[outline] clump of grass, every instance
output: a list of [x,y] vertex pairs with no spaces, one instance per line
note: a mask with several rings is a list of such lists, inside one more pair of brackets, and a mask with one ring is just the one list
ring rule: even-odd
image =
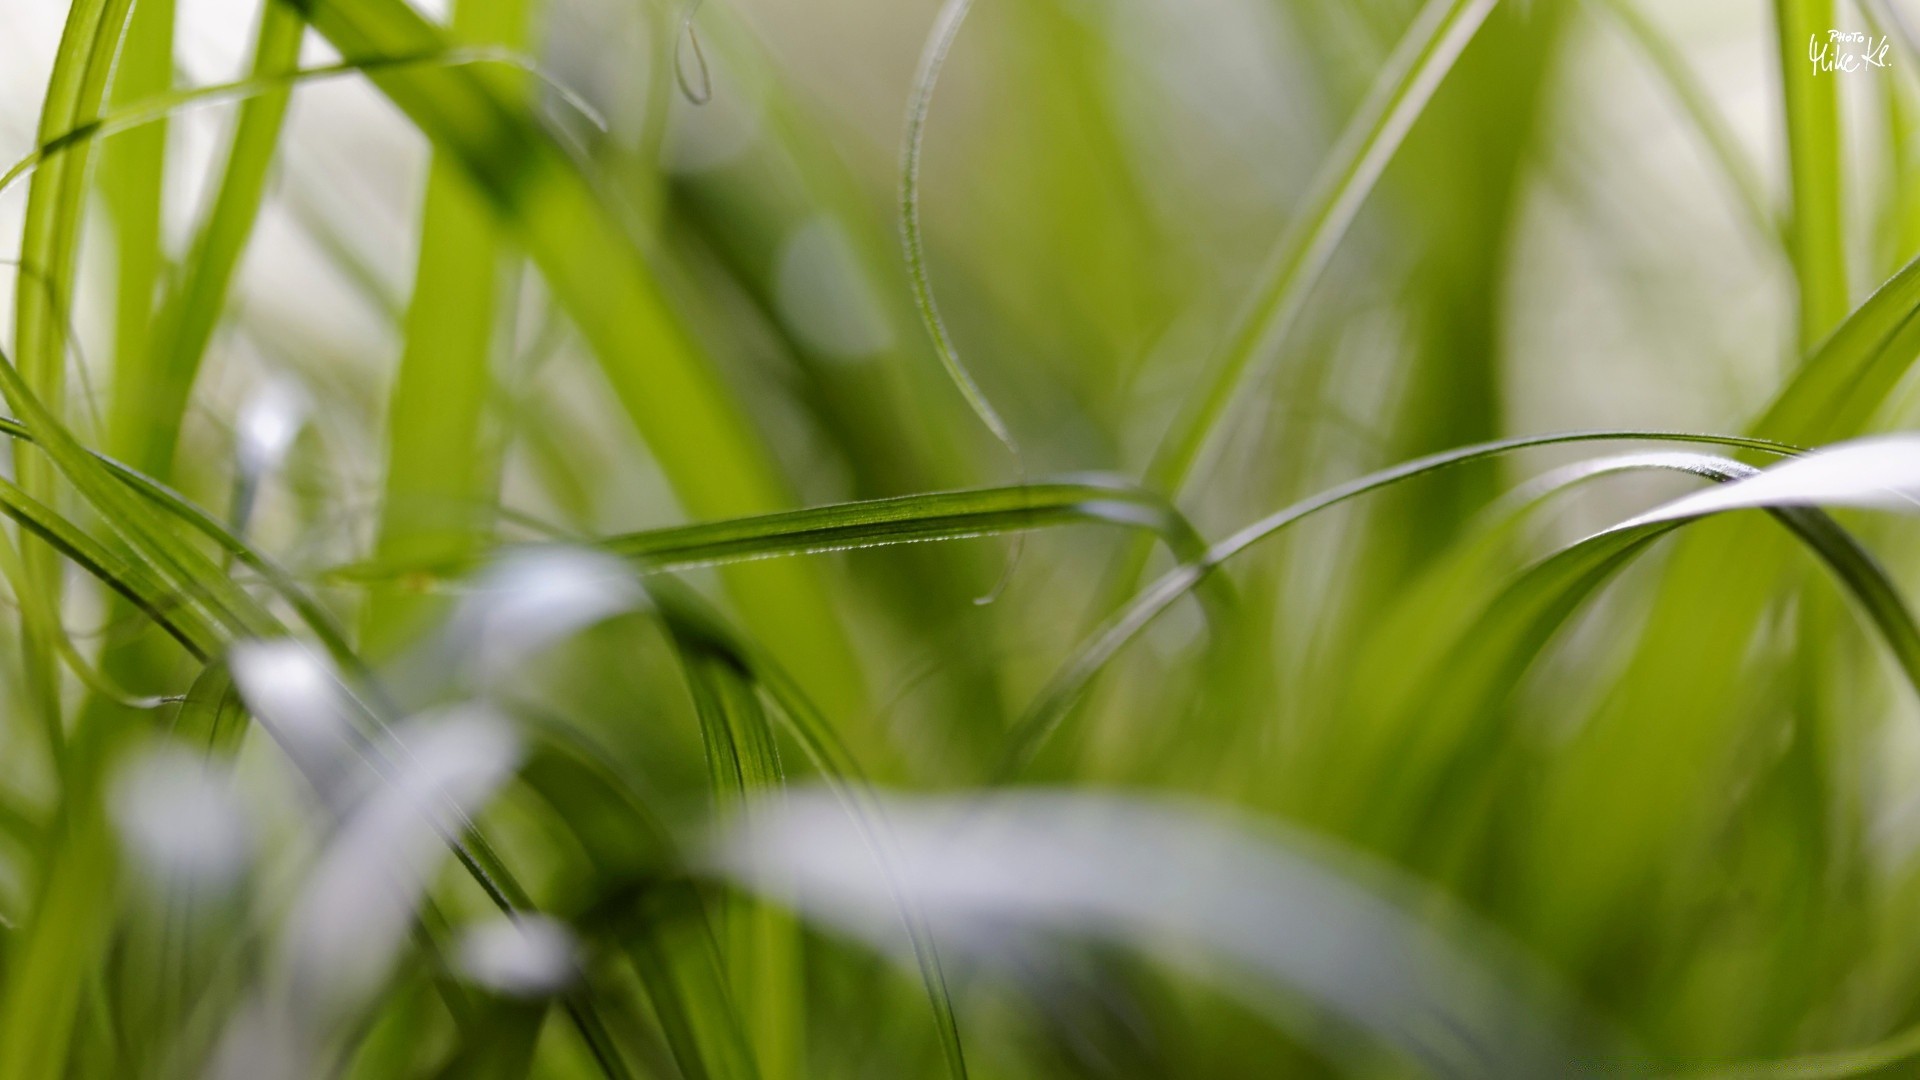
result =
[[[239,80],[202,81],[189,7],[166,0],[73,0],[36,100],[0,102],[34,132],[0,182],[22,224],[4,394],[1,569],[17,616],[0,627],[0,1076],[1542,1075],[1606,1070],[1837,1077],[1910,1067],[1916,1048],[1915,848],[1906,768],[1920,667],[1906,536],[1920,481],[1908,385],[1920,342],[1920,265],[1902,228],[1864,248],[1850,221],[1904,222],[1911,195],[1846,183],[1851,146],[1903,176],[1915,84],[1896,70],[1839,78],[1799,59],[1843,14],[1812,0],[1779,0],[1761,40],[1785,157],[1773,177],[1726,113],[1732,100],[1645,5],[1209,4],[1155,26],[1143,10],[949,1],[928,12],[871,5],[868,36],[789,35],[778,6],[454,0],[443,23],[398,0],[255,3]],[[1696,424],[1653,419],[1688,380],[1616,388],[1631,407],[1587,399],[1559,356],[1521,353],[1508,325],[1584,298],[1543,295],[1523,262],[1558,174],[1609,137],[1605,111],[1639,91],[1715,182],[1690,192],[1752,235],[1664,235],[1657,257],[1770,265],[1781,355],[1741,359],[1768,404],[1696,403]],[[341,152],[318,104],[371,89],[354,120],[389,132],[421,180],[342,216],[316,212],[291,189],[393,164]],[[1599,228],[1560,242],[1590,291],[1638,284]],[[847,98],[864,48],[903,75],[870,117]],[[1541,431],[1520,388],[1541,371],[1580,429]],[[1663,194],[1623,185],[1584,213],[1662,221]],[[1635,66],[1594,74],[1594,42],[1635,49]],[[1862,299],[1850,275],[1891,258],[1898,269]],[[1869,96],[1886,125],[1851,127],[1851,94]],[[1287,95],[1234,114],[1263,79]]]

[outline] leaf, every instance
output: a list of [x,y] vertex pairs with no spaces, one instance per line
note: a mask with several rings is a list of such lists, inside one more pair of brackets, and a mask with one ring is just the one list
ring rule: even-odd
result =
[[1849,308],[1842,207],[1840,123],[1835,75],[1818,70],[1810,53],[1835,24],[1832,0],[1774,0],[1791,194],[1787,244],[1799,289],[1799,339],[1802,352],[1808,350],[1842,320]]
[[1006,964],[1013,955],[1044,970],[1048,937],[1091,937],[1160,953],[1239,993],[1246,1003],[1338,1060],[1346,1050],[1336,1028],[1272,1003],[1274,989],[1398,1052],[1434,1076],[1560,1076],[1605,1061],[1609,1054],[1593,1025],[1542,969],[1499,935],[1418,883],[1360,859],[1311,834],[1164,801],[1099,793],[1034,790],[993,796],[887,797],[877,803],[893,834],[894,863],[883,873],[857,824],[826,793],[795,793],[760,826],[723,832],[716,849],[716,867],[724,876],[792,904],[835,929],[887,949],[899,947],[897,929],[886,916],[895,888],[917,904],[942,942],[984,965]]
[[1173,494],[1182,488],[1235,401],[1241,398],[1297,320],[1311,291],[1387,165],[1445,77],[1494,6],[1494,0],[1426,0],[1317,173],[1303,201],[1260,272],[1244,310],[1161,443],[1146,475],[1146,486]]
[[[504,100],[497,85],[464,68],[428,70],[384,69],[368,72],[373,82],[466,174],[540,267],[552,291],[593,349],[615,396],[631,417],[688,513],[699,519],[772,512],[790,502],[785,481],[753,425],[720,377],[703,359],[658,284],[625,220],[553,138],[525,112]],[[828,615],[835,607],[812,570],[796,565],[734,568],[726,574],[730,588],[758,631],[839,712],[854,713],[863,694],[859,666],[838,624]],[[302,14],[346,58],[432,54],[445,50],[442,33],[401,0],[279,0]]]
[[[140,364],[123,364],[116,376],[113,424],[118,454],[135,467],[163,479],[169,475],[185,412],[201,363],[225,305],[231,283],[260,211],[290,95],[289,83],[243,101],[216,193],[204,212],[177,284],[168,291],[154,320],[155,330]],[[291,12],[270,2],[263,7],[249,76],[256,82],[282,78],[296,66],[305,24]]]
[[[862,831],[868,845],[886,863],[888,844],[887,824],[874,806],[870,783],[851,752],[797,682],[760,648],[736,632],[699,595],[668,576],[646,580],[646,587],[678,641],[703,643],[701,647],[728,655],[777,704],[790,732]],[[937,948],[910,897],[898,896],[892,913],[903,923],[933,1012],[948,1073],[962,1080],[968,1075],[959,1029]]]
[[[774,798],[787,782],[772,731],[749,674],[707,636],[679,631],[673,634],[701,726],[715,808],[724,817],[751,829],[751,819],[761,811],[760,800]],[[731,1000],[744,1015],[743,1057],[759,1061],[761,1075],[790,1075],[804,1063],[798,1052],[806,989],[800,962],[798,933],[790,918],[768,905],[744,899],[722,903],[723,951],[732,988]]]
[[1791,447],[1750,437],[1627,431],[1597,431],[1525,436],[1472,445],[1421,457],[1356,479],[1318,493],[1251,524],[1210,547],[1202,560],[1185,562],[1139,592],[1134,599],[1091,632],[1049,680],[1010,732],[997,777],[1004,779],[1020,773],[1073,708],[1102,669],[1129,642],[1179,598],[1203,583],[1219,566],[1304,519],[1358,497],[1442,469],[1531,447],[1606,440],[1670,441],[1740,447],[1770,453],[1793,452]]
[[1920,514],[1920,436],[1901,434],[1859,439],[1822,448],[1743,479],[1673,501],[1615,527],[1624,530],[1661,522],[1674,522],[1737,509],[1794,506],[1854,507]]
[[[392,386],[387,418],[387,474],[375,544],[376,557],[389,560],[428,557],[455,558],[475,552],[491,530],[487,511],[498,485],[498,465],[483,439],[483,421],[492,387],[496,336],[512,341],[512,301],[517,298],[510,254],[494,218],[455,163],[436,153],[428,178],[412,297],[405,320],[405,345]],[[464,39],[505,47],[517,46],[527,34],[528,5],[467,0],[454,6],[453,32]],[[405,589],[375,588],[369,594],[364,623],[368,648],[377,651],[392,644],[400,634],[417,628],[422,599]]]
[[900,169],[898,208],[901,235],[915,304],[936,355],[948,376],[976,416],[1019,463],[1022,455],[1010,430],[984,394],[962,360],[939,311],[929,276],[920,216],[920,177],[925,128],[939,74],[974,0],[945,0],[939,9],[919,61],[907,115]]
[[[114,223],[116,255],[114,385],[127,385],[131,369],[145,362],[147,337],[164,257],[161,241],[161,212],[167,125],[158,121],[102,149],[99,182]],[[175,0],[139,0],[132,9],[111,89],[110,115],[137,101],[166,93],[172,85]]]

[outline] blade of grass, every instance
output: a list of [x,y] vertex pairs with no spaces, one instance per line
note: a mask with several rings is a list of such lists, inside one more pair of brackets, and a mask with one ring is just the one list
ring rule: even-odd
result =
[[[729,389],[700,355],[664,295],[627,224],[545,130],[471,71],[386,70],[369,73],[375,85],[466,173],[524,245],[598,357],[606,379],[649,446],[684,508],[694,517],[725,517],[776,510],[790,501],[785,480]],[[864,692],[858,661],[832,613],[834,607],[819,577],[803,566],[734,567],[725,576],[738,603],[773,649],[808,675],[808,684],[839,715],[859,715]],[[443,51],[443,35],[401,0],[280,0],[299,12],[346,57],[417,55]]]
[[920,212],[920,178],[925,128],[939,74],[972,5],[973,0],[947,0],[941,5],[917,66],[906,122],[900,170],[898,214],[909,279],[917,308],[936,355],[950,379],[980,421],[1008,451],[1023,471],[1022,456],[1010,429],[991,404],[963,362],[940,313],[929,278]]
[[1670,432],[1596,431],[1516,437],[1444,451],[1369,474],[1317,494],[1257,521],[1210,547],[1204,559],[1181,564],[1138,593],[1135,598],[1088,635],[1042,689],[1008,735],[1006,751],[996,777],[1002,782],[1020,773],[1082,697],[1101,670],[1129,642],[1179,598],[1205,580],[1219,566],[1304,519],[1358,497],[1442,469],[1531,447],[1607,440],[1668,441],[1727,446],[1775,454],[1797,452],[1792,446],[1749,437]]
[[[647,591],[678,639],[698,642],[733,659],[774,702],[789,731],[862,830],[884,869],[889,864],[885,822],[878,814],[871,786],[856,759],[802,687],[771,657],[734,629],[698,595],[669,576],[646,580]],[[897,908],[904,923],[932,1010],[948,1074],[960,1080],[969,1075],[959,1029],[938,951],[924,919],[905,893],[896,889]]]
[[[741,1059],[758,1064],[757,1074],[769,1078],[789,1076],[802,1066],[799,1042],[805,1000],[797,928],[791,918],[765,903],[729,897],[721,910],[723,951],[735,1006],[741,1013]],[[771,729],[752,682],[731,657],[706,645],[705,639],[676,631],[669,625],[701,726],[715,810],[723,820],[737,821],[786,783]]]
[[[1565,548],[1519,574],[1486,609],[1455,634],[1434,635],[1431,660],[1404,654],[1399,660],[1418,673],[1403,690],[1389,734],[1375,749],[1394,765],[1380,775],[1392,778],[1363,809],[1376,836],[1391,835],[1410,820],[1432,828],[1434,809],[1459,803],[1436,785],[1459,783],[1455,796],[1472,787],[1448,776],[1453,762],[1466,760],[1496,734],[1490,726],[1506,715],[1499,703],[1583,601],[1659,537],[1707,515],[1738,508],[1734,502],[1694,502],[1684,499]],[[1827,565],[1876,631],[1916,695],[1920,695],[1920,630],[1895,586],[1871,554],[1825,513],[1781,498],[1758,494],[1743,505],[1767,510]],[[1725,458],[1688,454],[1632,463],[1630,467],[1678,470],[1708,478],[1721,486],[1693,498],[1736,495],[1761,472]]]
[[179,112],[216,105],[251,101],[308,83],[361,75],[385,69],[499,66],[532,76],[596,127],[604,127],[605,120],[577,93],[540,68],[530,57],[495,48],[454,48],[426,54],[369,57],[246,77],[238,80],[174,90],[115,107],[107,113],[45,139],[0,175],[0,192],[38,169],[42,164],[61,156],[68,148],[108,139],[159,124]]
[[[387,420],[387,475],[375,545],[376,559],[398,561],[466,558],[477,551],[489,528],[485,512],[498,477],[483,444],[483,418],[491,391],[496,331],[510,344],[514,335],[501,325],[511,313],[507,250],[493,216],[456,163],[436,150],[427,183],[413,291],[405,322],[405,346],[391,392]],[[460,40],[506,48],[518,46],[526,36],[527,4],[466,0],[454,6],[452,34]],[[391,586],[373,588],[368,594],[363,642],[378,653],[426,614],[419,594]]]
[[1840,124],[1835,73],[1818,69],[1816,51],[1835,22],[1831,0],[1775,0],[1774,6],[1791,196],[1788,224],[1789,250],[1799,290],[1798,339],[1802,353],[1810,350],[1842,320],[1849,308],[1842,205]]
[[[631,560],[648,572],[681,570],[745,560],[849,550],[898,544],[959,539],[1078,524],[1102,524],[1145,530],[1160,538],[1178,561],[1194,560],[1205,551],[1205,543],[1187,520],[1161,498],[1123,483],[1089,481],[1051,483],[883,498],[613,536],[597,542],[604,549]],[[361,564],[336,569],[331,576],[350,581],[404,574],[453,574],[469,567],[471,559]],[[1231,602],[1224,593],[1214,599]]]
[[[101,149],[100,185],[115,226],[116,253],[114,385],[128,385],[129,368],[145,362],[149,329],[164,255],[161,244],[161,213],[167,124],[159,120]],[[138,102],[168,93],[173,79],[174,0],[137,0],[130,16],[112,89],[108,116]]]
[[[117,375],[112,424],[116,454],[138,469],[163,479],[169,475],[192,387],[226,301],[231,282],[259,213],[290,95],[289,85],[281,85],[243,101],[217,189],[204,211],[180,278],[161,303],[151,340],[139,363],[126,365]],[[296,15],[271,2],[263,7],[254,47],[251,79],[262,81],[284,78],[296,66],[304,24]]]
[[[65,156],[35,175],[28,189],[19,260],[23,272],[16,277],[14,341],[26,383],[46,393],[55,410],[62,409],[68,322],[91,159],[90,147]],[[98,116],[131,0],[79,0],[70,7],[43,102],[37,137],[44,140]],[[42,614],[23,623],[23,667],[28,696],[53,736],[64,727],[54,644],[40,632],[52,620],[45,613],[58,609],[61,593],[57,564],[51,552],[33,543],[22,549],[28,592],[22,599],[23,614],[37,610]],[[43,502],[52,503],[53,472],[46,460],[29,453],[15,467],[25,492]],[[52,747],[57,760],[61,756],[59,738]]]
[[1161,442],[1145,478],[1149,487],[1176,494],[1186,483],[1233,404],[1272,356],[1303,310],[1307,298],[1385,168],[1442,81],[1494,6],[1493,0],[1427,0],[1342,133],[1257,278],[1247,304],[1217,355],[1207,365],[1199,386]]
[[1807,358],[1753,426],[1755,432],[1799,442],[1825,442],[1858,434],[1884,403],[1920,351],[1920,260],[1916,258],[1896,273],[1845,319]]

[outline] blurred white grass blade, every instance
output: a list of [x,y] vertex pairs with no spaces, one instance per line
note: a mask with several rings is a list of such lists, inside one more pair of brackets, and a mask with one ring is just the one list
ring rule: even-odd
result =
[[793,229],[782,245],[777,265],[775,293],[781,319],[801,342],[826,357],[847,362],[862,361],[886,352],[895,344],[885,308],[866,275],[860,257],[844,227],[831,215],[819,214]]
[[1746,478],[1683,497],[1616,526],[1618,531],[1655,523],[1679,521],[1733,510],[1788,506],[1850,507],[1920,514],[1920,435],[1901,434],[1868,438],[1837,444],[1779,464]]
[[255,1000],[232,1016],[223,1033],[209,1073],[213,1080],[310,1080],[318,1053],[290,1011]]
[[268,380],[245,401],[239,412],[236,435],[236,459],[242,474],[255,483],[278,469],[299,433],[311,408],[310,398],[299,383],[288,377],[275,377]]
[[[1015,946],[1034,964],[1034,932],[1065,933],[1163,949],[1167,960],[1201,960],[1201,974],[1222,975],[1256,1007],[1271,1006],[1274,988],[1306,1000],[1445,1076],[1561,1076],[1596,1063],[1590,1028],[1548,977],[1505,941],[1431,892],[1299,832],[1249,827],[1193,808],[1115,796],[1045,793],[974,799],[882,799],[890,853],[885,873],[861,829],[831,796],[810,792],[765,805],[753,825],[724,831],[716,861],[726,876],[883,948],[900,949],[895,889],[924,914],[944,950],[986,963]],[[1329,1037],[1326,1025],[1310,1024],[1301,1037]],[[1275,1021],[1285,1023],[1293,1010],[1275,1009]]]
[[511,775],[519,760],[519,742],[505,718],[471,705],[410,723],[394,734],[405,750],[391,783],[378,786],[344,820],[307,881],[288,921],[283,950],[296,1005],[330,1018],[376,991],[404,941],[423,893],[447,855],[446,837],[462,835],[468,815],[478,810]]
[[1686,451],[1655,451],[1588,458],[1544,473],[1522,484],[1507,494],[1489,516],[1498,517],[1502,513],[1533,503],[1554,493],[1602,477],[1622,473],[1645,471],[1669,471],[1689,473],[1709,479],[1743,478],[1758,474],[1761,470],[1729,458]]
[[113,820],[129,855],[154,884],[198,894],[218,894],[235,885],[248,866],[253,845],[249,816],[226,771],[212,766],[200,755],[180,746],[162,746],[145,751],[121,768],[112,781],[110,805]]
[[513,551],[492,564],[463,600],[448,630],[448,643],[456,665],[486,682],[509,676],[529,657],[591,625],[646,605],[647,597],[625,563],[611,554],[575,547],[547,546]]
[[230,516],[235,533],[245,535],[260,489],[281,466],[305,422],[312,405],[304,389],[292,379],[283,376],[271,378],[250,396],[240,410],[236,436],[236,467]]
[[267,640],[246,640],[234,643],[228,655],[229,670],[248,710],[278,742],[301,771],[326,795],[353,759],[351,713],[352,703],[330,664],[294,638]]
[[514,918],[498,917],[467,930],[460,942],[456,958],[461,973],[470,981],[503,996],[532,999],[549,996],[563,991],[574,982],[578,971],[576,939],[566,927],[551,919],[535,915],[524,915]]

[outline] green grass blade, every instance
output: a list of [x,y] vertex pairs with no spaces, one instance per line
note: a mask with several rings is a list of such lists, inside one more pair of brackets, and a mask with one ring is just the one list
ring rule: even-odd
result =
[[[64,409],[68,314],[71,309],[91,160],[90,148],[80,148],[35,175],[28,190],[15,292],[14,346],[26,384],[45,394],[57,414]],[[43,140],[96,118],[100,111],[131,0],[78,0],[70,6],[39,118],[38,137]],[[23,669],[29,698],[51,732],[59,732],[63,725],[54,643],[42,637],[39,628],[52,620],[45,613],[58,609],[61,593],[58,566],[48,549],[28,543],[22,553],[29,594],[23,598],[23,611],[42,614],[23,623]],[[46,459],[31,453],[17,463],[17,474],[27,495],[52,505],[55,474]]]
[[1818,70],[1810,51],[1827,43],[1826,35],[1835,25],[1832,0],[1774,0],[1791,195],[1788,223],[1789,249],[1799,290],[1799,343],[1804,354],[1838,325],[1849,309],[1842,203],[1840,122],[1835,72]]
[[[101,150],[99,182],[114,224],[116,257],[114,365],[116,385],[126,385],[128,368],[145,362],[147,337],[164,256],[161,245],[161,212],[167,125],[157,121]],[[173,78],[174,0],[137,0],[129,19],[112,88],[109,115],[139,101],[169,92]]]
[[[1011,532],[1083,524],[1101,524],[1148,531],[1162,540],[1176,560],[1191,561],[1205,553],[1205,543],[1187,520],[1161,498],[1128,485],[1108,482],[1061,482],[876,499],[620,535],[598,541],[598,545],[650,572],[675,571],[747,560],[999,535]],[[361,564],[336,570],[333,575],[344,580],[377,579],[400,574],[455,573],[467,568],[468,560]]]
[[1011,432],[964,364],[939,310],[928,273],[920,210],[920,177],[925,128],[939,74],[974,0],[946,0],[939,10],[919,62],[907,116],[900,171],[899,198],[900,227],[914,301],[936,355],[950,379],[974,413],[1019,464],[1022,455]]
[[1799,442],[1826,442],[1858,434],[1887,399],[1920,352],[1920,259],[1916,259],[1902,268],[1868,298],[1815,349],[1752,427],[1758,433]]
[[1200,376],[1200,384],[1161,443],[1145,479],[1150,487],[1173,494],[1184,485],[1230,409],[1274,353],[1305,307],[1306,299],[1385,168],[1441,82],[1494,6],[1493,0],[1428,0],[1394,51],[1316,177],[1303,202],[1263,267],[1246,306],[1220,351]]
[[[436,151],[427,184],[412,298],[405,321],[405,345],[392,388],[387,417],[387,473],[374,553],[381,560],[458,560],[475,554],[490,529],[486,508],[497,485],[494,464],[483,446],[483,419],[493,383],[496,333],[512,342],[510,328],[502,332],[503,313],[511,313],[508,251],[491,212],[455,162]],[[466,0],[455,5],[452,31],[462,41],[513,48],[526,36],[527,4]],[[363,640],[377,653],[414,628],[425,614],[422,596],[391,586],[369,591]]]
[[[805,998],[797,930],[791,918],[764,903],[729,898],[721,913],[723,950],[732,991],[729,1012],[742,1012],[740,1021],[726,1025],[726,1030],[739,1036],[738,1059],[758,1064],[757,1074],[770,1078],[793,1075],[800,1066],[799,1041]],[[706,638],[675,631],[676,624],[669,624],[700,722],[708,762],[710,790],[719,815],[727,821],[755,811],[756,801],[780,790],[786,781],[768,720],[751,681],[730,656],[711,647]]]
[[[802,687],[772,657],[733,630],[699,595],[668,576],[646,581],[647,590],[679,640],[701,642],[705,648],[721,652],[746,671],[776,704],[791,733],[831,789],[841,798],[885,866],[887,846],[885,822],[877,813],[871,786],[854,755]],[[903,893],[895,894],[934,1017],[948,1073],[959,1080],[969,1075],[959,1029],[939,953],[924,920]]]
[[1120,650],[1181,597],[1197,587],[1221,565],[1305,519],[1359,497],[1443,469],[1531,447],[1607,440],[1668,441],[1726,446],[1777,454],[1797,452],[1791,446],[1748,437],[1667,432],[1599,431],[1516,437],[1445,451],[1375,472],[1309,497],[1248,526],[1212,546],[1203,560],[1181,564],[1147,587],[1128,604],[1089,634],[1038,694],[1008,736],[998,779],[1006,780],[1022,771],[1085,693],[1096,676]]
[[[192,388],[226,302],[228,291],[260,210],[291,91],[284,84],[243,102],[217,190],[205,211],[178,282],[162,302],[150,346],[140,365],[123,367],[116,387],[112,425],[116,454],[140,470],[162,478],[169,475]],[[263,7],[252,62],[253,80],[282,79],[296,66],[304,25],[298,17],[275,3]]]
[[179,112],[222,104],[252,101],[311,82],[320,82],[389,69],[499,66],[534,77],[597,128],[605,123],[578,94],[539,68],[530,57],[497,48],[452,48],[428,54],[375,56],[263,74],[258,73],[237,80],[169,91],[122,104],[117,102],[108,112],[45,139],[0,175],[0,192],[71,148],[157,126]]
[[[371,73],[372,81],[453,161],[457,161],[538,264],[553,292],[594,350],[616,397],[634,421],[691,517],[714,518],[773,511],[791,502],[785,480],[729,389],[701,356],[663,294],[624,219],[609,206],[558,144],[521,108],[514,108],[485,80],[465,70],[388,70]],[[764,640],[807,676],[809,685],[839,713],[857,715],[865,693],[859,666],[832,613],[834,606],[818,576],[798,563],[730,569],[728,585]],[[446,48],[441,33],[400,0],[281,0],[299,12],[347,58],[433,54]]]

